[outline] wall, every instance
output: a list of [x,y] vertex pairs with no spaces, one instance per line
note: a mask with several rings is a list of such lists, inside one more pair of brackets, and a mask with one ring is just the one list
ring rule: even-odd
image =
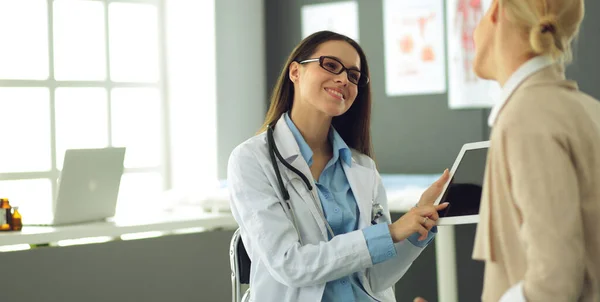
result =
[[225,178],[228,158],[233,148],[253,135],[259,128],[262,123],[266,110],[265,53],[264,0],[215,0],[216,18],[217,96],[217,144],[218,178]]
[[[439,173],[445,168],[451,166],[463,143],[488,139],[490,130],[486,123],[490,109],[449,110],[447,104],[447,94],[399,97],[388,97],[385,92],[383,33],[383,1],[358,0],[359,10],[359,35],[360,43],[367,55],[371,69],[373,97],[372,133],[376,159],[382,173]],[[267,72],[266,70],[268,94],[272,88],[288,54],[301,39],[301,25],[300,14],[302,5],[338,1],[301,0],[289,1],[265,0]],[[590,17],[593,13],[600,11],[600,3],[596,1],[586,1],[587,18],[582,29],[576,55],[576,60],[568,69],[568,76],[578,81],[581,89],[600,99],[600,88],[596,83],[594,75],[600,66],[596,58],[600,47],[600,39],[596,39],[600,22]]]
[[591,95],[597,99],[600,99],[600,85],[598,85],[598,74],[600,70],[600,61],[597,59],[600,52],[600,37],[598,33],[600,32],[600,21],[595,17],[600,11],[600,1],[588,0],[585,3],[586,14],[579,37],[575,44],[574,61],[567,67],[567,76],[577,81],[581,90]]
[[[487,139],[487,128],[484,123],[487,116],[487,110],[448,110],[446,94],[402,97],[388,97],[385,92],[383,33],[383,1],[359,0],[359,35],[360,43],[366,53],[370,63],[373,95],[372,134],[376,159],[382,173],[441,173],[444,168],[451,166],[463,143]],[[292,1],[265,0],[267,49],[267,87],[271,89],[288,54],[301,39],[301,27],[300,14],[302,5],[336,1],[318,1],[312,0]]]

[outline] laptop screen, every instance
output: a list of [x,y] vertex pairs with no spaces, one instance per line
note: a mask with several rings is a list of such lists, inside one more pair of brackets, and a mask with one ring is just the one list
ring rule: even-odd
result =
[[449,202],[449,204],[447,208],[439,212],[440,217],[450,217],[472,215],[477,215],[479,210],[488,149],[488,147],[475,149],[466,150],[449,183],[439,203]]

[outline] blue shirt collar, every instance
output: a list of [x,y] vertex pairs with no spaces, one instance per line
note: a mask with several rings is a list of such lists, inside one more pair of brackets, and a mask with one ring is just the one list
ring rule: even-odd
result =
[[[329,138],[332,143],[333,147],[333,155],[332,162],[336,162],[340,156],[344,162],[350,167],[352,162],[351,157],[351,151],[350,149],[336,130],[331,126],[329,134]],[[284,118],[294,137],[299,147],[302,156],[310,167],[312,163],[313,152],[306,142],[302,135],[289,116],[287,112],[284,114]]]

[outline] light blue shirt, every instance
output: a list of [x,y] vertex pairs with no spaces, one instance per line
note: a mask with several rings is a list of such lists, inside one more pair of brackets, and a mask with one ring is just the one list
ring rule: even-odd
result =
[[[332,126],[329,133],[329,138],[333,146],[333,155],[315,183],[326,219],[333,231],[337,235],[357,230],[359,218],[358,206],[343,169],[342,164],[352,166],[351,151],[336,130]],[[364,289],[356,273],[326,283],[322,301],[375,301]],[[396,251],[387,224],[381,223],[362,229],[373,264],[378,264],[396,256]],[[284,116],[286,122],[297,142],[302,156],[310,167],[313,162],[313,153],[303,137],[286,112]],[[428,239],[418,242],[419,233],[412,235],[408,240],[416,246],[425,247],[432,239],[436,230],[432,229]]]

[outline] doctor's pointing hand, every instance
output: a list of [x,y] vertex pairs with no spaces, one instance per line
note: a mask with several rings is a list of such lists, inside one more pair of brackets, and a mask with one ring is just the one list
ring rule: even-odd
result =
[[444,185],[449,180],[449,171],[446,169],[440,178],[427,189],[422,195],[417,205],[392,224],[389,225],[390,233],[394,242],[395,243],[403,240],[415,233],[419,233],[421,235],[418,240],[425,240],[428,236],[428,232],[435,226],[437,221],[439,218],[438,211],[445,209],[448,205],[448,203],[443,203],[435,206],[434,203],[441,193]]

